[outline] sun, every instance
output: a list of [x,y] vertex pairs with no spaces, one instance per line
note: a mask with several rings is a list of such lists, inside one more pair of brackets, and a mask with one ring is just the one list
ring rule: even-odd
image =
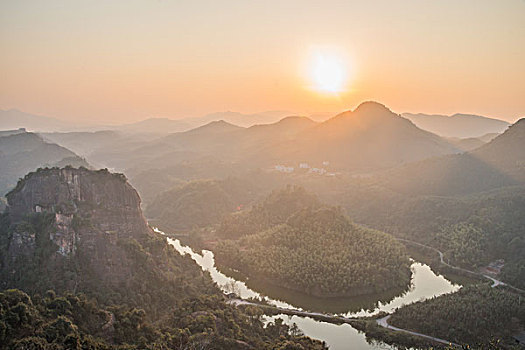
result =
[[313,83],[313,87],[316,91],[324,93],[331,93],[331,94],[343,92],[347,81],[347,70],[343,59],[339,56],[333,53],[317,52],[312,56],[311,67],[311,78]]

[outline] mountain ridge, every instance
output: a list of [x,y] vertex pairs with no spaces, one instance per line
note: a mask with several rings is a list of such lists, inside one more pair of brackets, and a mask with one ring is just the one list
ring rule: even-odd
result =
[[415,114],[411,113],[403,113],[402,116],[412,121],[417,126],[421,128],[432,132],[444,137],[452,137],[465,138],[480,137],[486,134],[493,133],[503,133],[511,124],[502,120],[478,115],[459,113],[451,115],[428,114],[420,113]]
[[2,166],[0,169],[0,196],[15,186],[18,179],[27,173],[41,167],[52,166],[64,166],[69,165],[90,167],[87,162],[72,151],[66,148],[56,144],[47,142],[40,136],[26,131],[6,136],[0,137],[0,162]]

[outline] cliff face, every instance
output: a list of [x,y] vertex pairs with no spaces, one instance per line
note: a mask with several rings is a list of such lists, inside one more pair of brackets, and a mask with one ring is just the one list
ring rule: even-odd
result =
[[[107,170],[93,171],[82,168],[43,169],[25,176],[8,195],[8,206],[6,214],[0,217],[0,288],[17,288],[32,292],[42,293],[49,289],[54,289],[58,292],[79,291],[94,295],[102,301],[124,302],[158,309],[154,312],[162,312],[161,301],[184,294],[184,286],[195,283],[198,287],[194,290],[209,288],[211,282],[202,278],[202,272],[192,260],[177,253],[160,237],[149,228],[140,208],[140,199],[137,193],[121,174],[111,174]],[[160,300],[154,304],[148,301]]]
[[49,169],[30,174],[18,184],[16,188],[8,194],[8,203],[11,222],[16,223],[21,221],[30,213],[46,213],[55,215],[54,226],[50,235],[51,240],[58,246],[58,252],[64,255],[74,254],[77,242],[90,250],[95,246],[96,241],[100,239],[113,244],[120,238],[131,238],[140,239],[151,232],[142,214],[140,207],[140,197],[121,174],[112,174],[106,171],[92,171],[85,169],[63,168],[65,169]]

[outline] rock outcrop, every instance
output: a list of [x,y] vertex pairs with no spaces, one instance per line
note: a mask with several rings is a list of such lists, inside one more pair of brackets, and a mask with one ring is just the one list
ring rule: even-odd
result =
[[131,238],[140,239],[151,232],[140,209],[140,198],[137,193],[122,174],[111,174],[107,170],[91,171],[84,168],[77,169],[69,167],[62,169],[48,169],[31,173],[19,182],[16,188],[8,194],[9,215],[13,224],[22,221],[28,214],[35,213],[51,214],[55,216],[54,227],[50,233],[50,238],[58,247],[57,251],[63,255],[75,254],[77,243],[82,245],[84,249],[95,249],[97,240],[101,239],[111,244],[115,244],[119,238]]
[[67,168],[41,169],[25,176],[7,196],[8,206],[6,213],[1,216],[0,229],[0,288],[18,288],[26,291],[42,293],[51,288],[59,292],[84,292],[95,296],[102,301],[134,304],[145,308],[154,307],[153,316],[162,313],[163,304],[178,296],[192,294],[184,289],[190,284],[198,287],[192,290],[214,288],[210,279],[203,278],[202,270],[189,258],[179,255],[165,240],[149,228],[140,208],[140,197],[122,174],[113,174],[105,170],[94,171],[83,168]]

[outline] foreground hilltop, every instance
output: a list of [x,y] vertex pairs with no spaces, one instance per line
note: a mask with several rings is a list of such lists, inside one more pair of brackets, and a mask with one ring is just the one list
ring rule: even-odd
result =
[[189,284],[203,290],[209,290],[213,287],[191,260],[182,257],[168,246],[166,242],[151,231],[142,215],[139,196],[122,174],[112,174],[105,170],[93,171],[83,168],[41,169],[25,176],[7,196],[8,208],[3,218],[1,241],[2,255],[1,276],[2,288],[20,288],[31,293],[43,293],[48,289],[54,289],[58,292],[84,292],[105,302],[122,303],[144,307],[155,314],[162,313],[162,306],[174,302],[173,297],[185,294],[184,285]]
[[217,287],[189,256],[182,256],[167,243],[166,239],[155,233],[149,228],[141,212],[139,196],[123,175],[110,173],[106,170],[93,171],[83,168],[41,169],[24,177],[8,195],[8,210],[0,218],[0,349],[77,349],[204,349],[213,344],[213,349],[269,349],[292,348],[323,350],[327,348],[320,342],[290,332],[290,328],[280,320],[265,326],[260,317],[262,311],[256,308],[245,312],[227,303]]

